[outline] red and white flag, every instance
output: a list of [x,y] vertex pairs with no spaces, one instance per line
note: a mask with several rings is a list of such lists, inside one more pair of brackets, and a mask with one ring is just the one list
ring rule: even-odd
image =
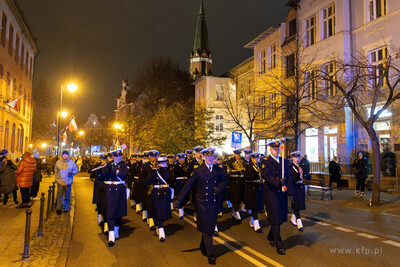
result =
[[65,143],[67,143],[67,133],[65,130],[64,132],[61,137],[62,137]]
[[68,128],[70,132],[77,131],[78,129],[78,127],[76,123],[75,118],[74,118],[69,122],[68,127]]
[[8,103],[6,104],[8,105],[12,108],[15,109],[16,105],[17,106],[19,99],[23,97],[25,95],[21,95],[19,96],[15,99],[11,101]]

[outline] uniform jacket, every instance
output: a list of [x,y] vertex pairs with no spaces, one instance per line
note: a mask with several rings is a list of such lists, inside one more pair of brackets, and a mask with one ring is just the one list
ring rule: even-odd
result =
[[290,163],[292,164],[289,164],[289,173],[287,186],[288,188],[288,193],[293,203],[295,211],[296,210],[305,210],[305,192],[304,183],[300,176],[300,173],[298,165],[297,167],[294,163]]
[[204,163],[194,171],[192,176],[188,180],[177,199],[179,207],[185,198],[189,193],[191,189],[194,185],[197,185],[195,189],[195,205],[197,220],[197,228],[200,232],[208,234],[213,234],[217,220],[218,207],[217,196],[223,192],[227,184],[227,178],[223,170],[217,165],[213,163],[212,171],[210,171],[205,163]]
[[194,170],[200,166],[202,163],[203,165],[203,160],[198,161],[197,158],[194,158],[193,160],[188,163],[187,173],[189,177],[193,174]]
[[36,169],[36,165],[35,160],[33,157],[29,156],[24,156],[20,162],[16,172],[16,176],[17,186],[21,188],[28,188],[32,186],[33,184],[33,177],[35,173]]
[[13,164],[11,160],[8,160],[4,162],[0,162],[0,193],[9,193],[17,189],[16,183],[15,172],[17,168],[18,167],[14,164]]
[[[244,178],[246,183],[245,186],[245,193],[244,198],[246,209],[254,211],[258,211],[264,209],[263,190],[263,185],[260,180],[259,165],[260,164],[256,165],[252,162],[247,162],[245,166]],[[258,182],[252,182],[254,181],[260,181]]]
[[[55,178],[55,180],[58,184],[65,185],[71,185],[73,182],[73,176],[77,174],[79,171],[77,166],[75,162],[69,159],[65,160],[62,158],[56,162],[54,174]],[[72,174],[67,174],[70,173]]]
[[[281,181],[282,175],[282,158],[279,157],[279,164],[271,155],[265,160],[263,162],[261,168],[261,176],[264,180],[264,200],[267,210],[268,216],[268,220],[270,224],[281,224],[285,221],[287,221],[287,212],[288,208],[287,201],[287,193],[282,191],[282,185]],[[288,165],[286,159],[284,163],[285,167],[285,177],[287,180],[288,169]]]

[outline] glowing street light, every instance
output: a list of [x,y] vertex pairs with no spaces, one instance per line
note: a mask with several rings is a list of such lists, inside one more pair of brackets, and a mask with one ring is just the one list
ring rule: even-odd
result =
[[72,84],[67,85],[67,89],[72,93],[76,91],[78,87],[77,86],[77,85],[72,83]]
[[61,117],[65,118],[66,117],[68,116],[68,112],[64,110],[65,111],[61,111]]
[[33,146],[33,144],[29,144],[29,148],[32,148]]
[[47,146],[47,144],[46,143],[42,143],[41,147],[42,145],[42,148],[46,148]]
[[80,131],[78,132],[80,136],[82,136],[86,133],[84,131]]
[[114,128],[118,130],[118,129],[122,129],[122,124],[116,123],[114,124]]

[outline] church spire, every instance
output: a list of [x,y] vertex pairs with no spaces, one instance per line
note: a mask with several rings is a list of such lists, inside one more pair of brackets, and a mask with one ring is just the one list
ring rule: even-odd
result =
[[197,79],[205,75],[211,75],[212,58],[208,40],[208,34],[206,21],[205,16],[203,1],[201,1],[198,17],[196,31],[193,49],[191,53],[190,62],[190,73],[193,79]]

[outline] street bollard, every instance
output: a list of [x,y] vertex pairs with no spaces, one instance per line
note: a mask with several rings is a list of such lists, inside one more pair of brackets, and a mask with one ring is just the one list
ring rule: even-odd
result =
[[30,259],[29,251],[30,243],[30,233],[31,219],[31,215],[32,211],[29,207],[26,211],[26,218],[25,233],[24,252],[22,259],[24,261],[29,261]]
[[50,203],[51,199],[51,186],[49,186],[48,193],[47,206],[46,221],[47,222],[50,217],[51,205]]
[[52,188],[52,192],[51,207],[51,211],[53,211],[55,207],[54,198],[55,200],[55,182],[53,182]]
[[42,192],[41,195],[43,196],[40,199],[40,211],[39,224],[39,228],[38,232],[37,237],[43,237],[43,222],[44,210],[44,206],[45,196],[44,198],[45,193]]

